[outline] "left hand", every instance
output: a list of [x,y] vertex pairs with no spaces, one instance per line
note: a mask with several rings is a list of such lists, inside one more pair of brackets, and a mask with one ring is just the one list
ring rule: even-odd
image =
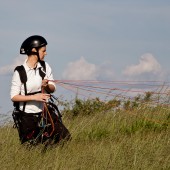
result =
[[49,80],[45,79],[43,80],[42,81],[42,85],[40,85],[44,88],[47,87],[48,83],[48,81]]

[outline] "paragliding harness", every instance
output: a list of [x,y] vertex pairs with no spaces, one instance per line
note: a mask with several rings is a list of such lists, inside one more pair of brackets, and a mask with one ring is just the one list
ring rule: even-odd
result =
[[[14,127],[16,127],[18,131],[19,136],[21,143],[22,144],[27,141],[32,144],[45,143],[50,141],[50,143],[57,143],[61,140],[64,139],[69,140],[71,136],[68,130],[64,125],[62,122],[62,116],[57,106],[54,101],[58,99],[55,96],[50,94],[50,98],[48,102],[44,104],[44,108],[42,112],[38,113],[27,113],[23,112],[25,111],[26,102],[24,102],[22,112],[19,108],[19,102],[14,102],[14,110],[12,115],[13,117],[14,123]],[[27,77],[25,69],[23,65],[15,67],[17,68],[14,69],[17,70],[19,74],[21,81],[24,85],[25,95],[32,95],[40,92],[31,93],[27,93],[27,88],[26,84],[27,80]],[[39,73],[43,80],[45,76],[46,69],[45,62],[41,60],[41,64],[45,72],[43,72],[40,67],[39,69]]]

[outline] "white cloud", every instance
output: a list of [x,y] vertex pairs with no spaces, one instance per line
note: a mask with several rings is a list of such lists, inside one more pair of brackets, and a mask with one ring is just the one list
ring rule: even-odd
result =
[[139,61],[139,64],[130,66],[127,66],[125,70],[123,72],[124,75],[129,76],[136,76],[141,75],[147,73],[151,73],[155,75],[160,73],[162,72],[161,67],[161,66],[152,54],[149,53],[142,55]]
[[97,76],[98,80],[111,80],[115,79],[115,76],[113,68],[113,63],[109,61],[107,61],[103,62],[99,67],[98,65],[98,78]]
[[12,64],[4,66],[0,68],[0,75],[4,75],[9,74],[13,72],[16,66],[23,64],[24,60],[25,60],[26,56],[22,56],[24,55],[20,56],[22,55],[19,56],[14,60]]
[[89,63],[83,58],[85,57],[81,57],[80,59],[74,62],[70,62],[68,65],[68,66],[64,72],[63,73],[63,77],[64,79],[79,80],[96,80],[97,74],[97,66],[94,64]]
[[63,79],[80,80],[86,80],[109,79],[112,77],[113,77],[114,73],[112,69],[109,67],[110,63],[106,62],[104,63],[100,66],[98,66],[94,64],[87,62],[84,57],[81,57],[79,60],[72,62],[69,63],[68,66],[63,73]]

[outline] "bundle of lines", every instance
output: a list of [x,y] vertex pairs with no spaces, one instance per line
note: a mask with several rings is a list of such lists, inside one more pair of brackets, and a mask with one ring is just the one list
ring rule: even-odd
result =
[[169,105],[170,99],[170,82],[156,81],[105,81],[85,80],[54,80],[55,83],[59,86],[70,92],[74,93],[77,96],[87,98],[94,98],[98,97],[102,100],[108,100],[112,99],[123,100],[135,100],[139,99],[139,98],[143,100],[148,98],[150,103],[154,104]]

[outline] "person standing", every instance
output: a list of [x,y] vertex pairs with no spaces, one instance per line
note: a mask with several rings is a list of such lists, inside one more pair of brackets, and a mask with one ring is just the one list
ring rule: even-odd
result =
[[[34,35],[27,38],[22,44],[20,50],[20,54],[27,55],[27,59],[24,61],[23,65],[16,67],[12,79],[11,90],[10,94],[12,102],[14,102],[15,110],[16,113],[14,122],[17,121],[19,128],[18,127],[21,144],[37,137],[40,132],[39,124],[41,119],[44,104],[50,97],[49,93],[53,93],[56,89],[56,86],[54,82],[48,80],[54,80],[53,77],[52,70],[48,63],[43,60],[47,54],[47,42],[45,38],[38,35]],[[26,72],[26,76],[19,74],[22,66],[22,71]],[[26,77],[25,83],[22,82],[22,78]]]

